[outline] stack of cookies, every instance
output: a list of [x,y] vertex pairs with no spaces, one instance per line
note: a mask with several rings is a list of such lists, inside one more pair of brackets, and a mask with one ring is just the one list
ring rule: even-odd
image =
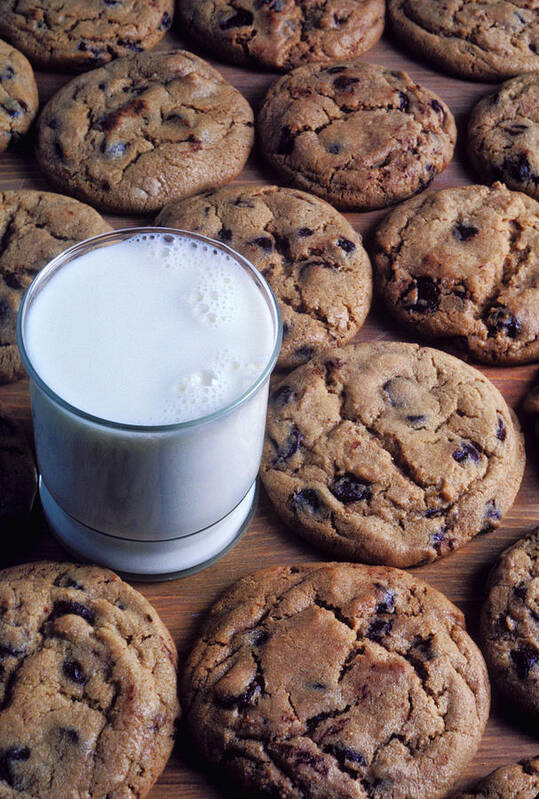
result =
[[[481,741],[490,711],[490,683],[536,725],[539,717],[539,534],[529,532],[501,553],[490,574],[479,624],[481,651],[466,631],[464,615],[445,596],[405,569],[437,561],[501,525],[519,490],[525,467],[523,436],[516,415],[478,365],[506,367],[539,361],[539,10],[534,0],[440,3],[435,0],[388,0],[388,23],[407,48],[443,72],[473,80],[505,82],[479,99],[469,116],[463,151],[479,183],[425,191],[452,161],[457,139],[456,119],[444,98],[403,70],[363,57],[383,35],[385,0],[63,0],[0,0],[0,123],[0,150],[16,154],[33,133],[36,159],[50,191],[11,186],[0,194],[0,383],[17,382],[24,374],[16,344],[16,316],[23,293],[39,270],[63,249],[124,222],[105,214],[152,218],[156,225],[198,232],[243,254],[265,277],[277,298],[283,322],[283,343],[271,389],[260,479],[281,522],[331,563],[280,565],[243,577],[214,604],[182,666],[180,696],[188,730],[204,759],[230,774],[241,791],[283,799],[442,799],[453,793]],[[176,692],[176,650],[168,631],[146,599],[109,571],[93,567],[40,561],[0,572],[0,797],[139,799],[147,794],[168,760],[179,710]],[[0,513],[4,522],[27,519],[36,495],[36,468],[26,433],[4,409],[0,415]],[[502,766],[454,799],[538,799],[538,757]],[[240,66],[243,88],[260,69],[282,72],[261,97],[256,115],[241,91],[201,55],[170,46],[172,24],[196,51]],[[64,71],[70,76],[40,111],[34,69]],[[365,243],[342,211],[367,212],[392,206]],[[374,296],[379,297],[380,341],[367,342],[362,330]],[[269,170],[237,182],[255,146]],[[539,415],[537,391],[528,398],[528,411]]]

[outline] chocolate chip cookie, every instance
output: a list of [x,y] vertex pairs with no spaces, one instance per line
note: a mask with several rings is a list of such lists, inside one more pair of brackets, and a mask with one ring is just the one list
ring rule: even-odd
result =
[[283,344],[278,363],[280,369],[291,369],[307,361],[319,350],[331,345],[346,343],[360,328],[369,310],[372,290],[371,265],[360,238],[345,218],[322,200],[300,191],[272,186],[239,186],[235,185],[173,203],[165,208],[156,220],[156,224],[198,232],[224,242],[243,255],[259,269],[268,281],[278,300],[283,322]]
[[207,759],[228,769],[246,789],[256,788],[257,795],[294,799],[317,797],[329,799],[381,799],[385,797],[443,797],[477,749],[489,712],[489,687],[483,657],[465,630],[464,616],[447,598],[416,577],[394,569],[347,564],[314,564],[264,569],[240,580],[214,605],[187,662],[182,679],[182,701],[194,740]]
[[0,384],[15,381],[25,374],[19,354],[16,339],[16,322],[18,309],[24,293],[40,269],[59,253],[80,241],[100,233],[106,232],[112,229],[94,209],[75,200],[53,193],[21,190],[0,192]]
[[71,0],[56,2],[48,0],[0,0],[0,31],[36,65],[44,69],[91,69],[118,57],[142,51],[155,45],[171,27],[174,10],[174,0]]
[[536,799],[539,791],[539,756],[528,760],[524,760],[518,763],[505,765],[495,770],[476,785],[471,792],[460,793],[452,799]]
[[398,342],[357,343],[326,351],[275,384],[270,395],[261,477],[276,511],[293,530],[322,549],[342,558],[405,567],[432,561],[462,546],[476,535],[496,527],[516,496],[525,464],[522,435],[500,392],[478,371],[444,352]]
[[401,205],[387,216],[376,232],[374,261],[380,294],[392,314],[420,335],[440,338],[467,350],[477,360],[499,364],[522,363],[539,359],[539,203],[521,193],[512,192],[499,182],[491,186],[469,186],[446,189],[416,197]]
[[[0,405],[0,522],[4,528],[6,523],[26,518],[32,508],[37,488],[37,474],[32,452],[22,426]],[[2,543],[4,550],[6,541]]]
[[37,112],[38,106],[38,91],[32,68],[27,59],[18,51],[0,39],[0,152],[4,151],[12,141],[15,141],[28,131]]
[[472,113],[468,128],[468,149],[470,157],[482,179],[503,181],[512,189],[524,192],[539,200],[539,70],[532,73],[521,75],[503,84],[498,90],[479,101]]
[[489,578],[488,595],[482,611],[481,630],[485,654],[492,678],[496,685],[511,701],[535,716],[539,716],[539,527],[534,532],[518,541],[503,552]]
[[123,799],[145,796],[163,769],[173,746],[173,725],[178,713],[176,690],[176,650],[169,633],[148,601],[113,573],[93,566],[43,562],[22,565],[0,572],[0,795],[6,799],[17,799],[22,796],[61,799],[71,796]]
[[223,0],[179,0],[178,11],[184,27],[192,36],[218,55],[234,62],[247,65],[258,64],[275,69],[288,70],[308,62],[325,62],[359,55],[373,46],[381,36],[384,26],[385,0],[290,0],[242,0],[239,6]]
[[450,0],[441,4],[430,0],[389,0],[388,5],[389,20],[395,33],[406,45],[443,70],[470,79],[495,81],[539,68],[539,15],[535,0]]
[[245,164],[253,143],[253,112],[244,97],[205,61],[185,51],[144,53],[115,61],[101,68],[79,76],[62,88],[47,105],[39,117],[36,155],[42,168],[57,187],[111,212],[154,213],[169,201],[226,183],[238,174]]
[[447,165],[452,157],[456,136],[455,122],[447,106],[437,95],[416,83],[407,73],[392,71],[383,67],[358,61],[349,61],[327,66],[316,64],[300,67],[276,81],[267,94],[258,118],[258,131],[263,153],[287,181],[318,195],[340,208],[372,209],[387,206],[425,188]]

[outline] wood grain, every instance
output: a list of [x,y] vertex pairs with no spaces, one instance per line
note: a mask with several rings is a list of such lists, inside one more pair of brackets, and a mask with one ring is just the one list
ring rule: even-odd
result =
[[[137,586],[154,605],[169,628],[182,656],[186,652],[206,610],[222,590],[238,578],[263,565],[323,560],[321,555],[282,526],[262,492],[259,508],[249,530],[237,547],[221,561],[199,574],[174,582]],[[521,400],[537,372],[535,365],[513,368],[482,368],[521,418],[526,433],[528,462],[522,486],[514,506],[498,530],[478,537],[464,548],[439,562],[413,571],[447,594],[465,612],[470,632],[476,636],[478,615],[488,569],[499,552],[530,528],[539,524],[538,464],[532,437],[520,410]],[[365,60],[395,69],[406,69],[416,79],[440,94],[448,103],[456,116],[460,137],[455,158],[443,174],[435,179],[432,188],[481,182],[466,160],[463,145],[466,119],[475,102],[490,88],[487,84],[473,83],[451,78],[435,72],[403,51],[400,45],[386,35],[375,48],[364,56]],[[464,785],[505,762],[537,754],[539,746],[530,725],[513,714],[497,697],[493,697],[491,717],[479,751],[462,779]],[[181,796],[185,799],[216,799],[225,795],[238,796],[237,792],[218,785],[212,772],[198,762],[185,734],[181,731],[178,744],[165,771],[151,793],[151,799],[170,799]],[[30,141],[20,149],[0,154],[0,189],[50,189],[33,156]],[[256,110],[267,88],[275,76],[269,73],[216,64],[228,80],[241,90]],[[379,307],[375,305],[358,337],[362,340],[407,338]],[[33,560],[43,558],[66,559],[66,554],[55,542],[39,519],[38,527],[22,559]],[[0,400],[31,428],[27,383],[22,382],[0,388]],[[277,178],[256,152],[256,148],[239,180],[276,182]],[[368,246],[373,228],[384,212],[346,214],[350,221],[363,235]],[[38,73],[41,102],[45,101],[70,78],[66,74]],[[115,227],[142,222],[134,217],[107,217]],[[159,47],[181,45],[181,38],[172,32]],[[4,554],[0,565],[7,565],[8,559]]]

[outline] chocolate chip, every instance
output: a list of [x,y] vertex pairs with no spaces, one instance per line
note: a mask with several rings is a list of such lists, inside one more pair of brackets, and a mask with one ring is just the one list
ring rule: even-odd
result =
[[304,345],[304,346],[297,348],[294,353],[297,359],[303,363],[307,362],[314,356],[315,350],[313,346]]
[[539,661],[539,655],[536,650],[532,649],[529,646],[510,651],[510,655],[519,679],[524,680],[527,678],[531,670]]
[[20,747],[12,747],[6,750],[0,751],[0,780],[6,782],[9,786],[18,790],[20,786],[13,769],[12,764],[18,762],[23,762],[29,759],[30,755],[30,749],[25,745]]
[[347,68],[344,66],[332,66],[334,67],[329,67],[324,70],[329,74],[336,74],[340,73],[345,72]]
[[467,241],[478,233],[478,228],[472,225],[466,225],[462,223],[457,223],[453,228],[453,234],[456,239],[460,241]]
[[312,682],[308,684],[308,688],[318,691],[327,690],[328,686],[326,684],[319,682]]
[[52,584],[57,587],[72,588],[79,590],[84,590],[84,586],[75,580],[70,576],[65,573],[57,576]]
[[341,26],[347,22],[347,17],[341,17],[336,13],[334,11],[333,15],[333,19],[336,26]]
[[427,418],[425,415],[407,415],[405,418],[407,423],[415,427],[423,425],[426,422]]
[[403,111],[407,113],[409,109],[410,104],[408,96],[402,92],[399,91],[399,110]]
[[295,144],[295,139],[291,132],[290,126],[284,126],[281,130],[281,134],[279,144],[277,150],[277,154],[289,155],[293,152]]
[[7,286],[12,289],[16,290],[20,290],[24,288],[24,287],[16,273],[9,273],[4,275],[4,281]]
[[392,626],[392,620],[375,619],[370,625],[367,632],[367,637],[375,642],[379,642],[387,635],[391,632]]
[[284,321],[283,326],[283,339],[286,339],[290,332],[291,327],[289,323]]
[[511,338],[516,338],[520,335],[522,328],[520,321],[504,306],[498,305],[491,309],[487,317],[486,323],[491,335],[501,332]]
[[480,533],[484,533],[488,532],[493,529],[495,525],[492,524],[492,520],[496,520],[496,521],[501,519],[501,513],[496,507],[494,498],[485,503],[484,518],[483,524],[480,530]]
[[429,539],[430,546],[434,548],[440,554],[442,544],[445,539],[445,534],[447,529],[445,525],[438,530],[431,533]]
[[169,30],[169,27],[170,29],[172,23],[172,19],[170,15],[166,10],[163,14],[159,28],[161,30]]
[[114,6],[121,5],[121,0],[103,0],[104,4],[108,6]]
[[252,643],[256,646],[261,646],[269,640],[269,633],[263,629],[258,630],[254,630],[251,636]]
[[517,182],[530,182],[533,178],[533,172],[527,156],[525,154],[521,154],[514,158],[506,158],[503,163],[502,170],[506,174],[513,180]]
[[301,448],[303,440],[303,436],[300,430],[294,425],[293,425],[287,438],[283,446],[277,450],[277,453],[275,457],[275,461],[283,461],[288,459],[291,457]]
[[339,762],[341,766],[345,765],[347,763],[354,763],[362,766],[366,766],[366,760],[362,753],[345,746],[341,742],[337,742],[329,745],[325,748],[326,752],[333,755]]
[[445,121],[446,117],[446,113],[443,107],[439,101],[435,99],[434,98],[431,102],[431,106],[435,112],[443,114],[442,115],[442,121]]
[[292,495],[290,500],[292,508],[294,512],[308,514],[315,516],[325,515],[326,507],[316,490],[307,488],[300,491]]
[[23,655],[26,651],[23,649],[19,649],[12,647],[9,645],[0,643],[0,659],[11,657],[17,657]]
[[349,253],[355,250],[357,246],[353,242],[348,239],[344,238],[338,238],[337,245],[347,253]]
[[123,143],[119,142],[109,146],[105,148],[104,153],[107,158],[116,158],[122,156],[129,147],[129,143]]
[[513,588],[513,592],[517,597],[523,601],[526,599],[527,593],[527,588],[526,583],[522,582]]
[[290,259],[290,242],[286,236],[281,236],[275,233],[274,236],[274,244],[275,248],[279,254],[286,258]]
[[79,734],[75,728],[71,727],[60,727],[59,730],[61,737],[68,741],[69,743],[74,744],[78,744],[80,739],[79,738]]
[[63,662],[62,666],[62,670],[64,674],[68,679],[77,684],[82,685],[86,684],[87,680],[84,674],[82,665],[76,660],[66,658]]
[[377,604],[375,609],[376,613],[385,613],[390,611],[394,609],[395,603],[395,596],[393,591],[387,587],[379,583],[375,583],[375,587],[382,593],[382,597],[381,601]]
[[15,74],[14,70],[11,66],[7,65],[5,69],[0,75],[0,80],[9,80],[13,78]]
[[497,520],[501,519],[501,513],[496,507],[495,500],[491,499],[486,502],[485,507],[485,518]]
[[21,106],[16,100],[8,98],[9,99],[0,104],[0,106],[13,120],[21,116]]
[[253,244],[259,247],[264,251],[268,253],[273,252],[273,243],[270,237],[261,236],[263,237],[258,237],[249,241],[248,244]]
[[349,89],[352,85],[360,82],[358,78],[342,75],[334,80],[333,85],[337,90],[342,91]]
[[220,29],[225,30],[252,25],[255,16],[250,11],[240,8],[237,12],[226,20],[220,23]]
[[118,45],[127,49],[133,52],[142,52],[144,48],[143,48],[141,44],[132,41],[124,40],[118,40]]
[[303,227],[298,230],[297,235],[302,238],[309,237],[315,232],[311,229],[307,227]]
[[[439,307],[440,299],[440,289],[432,278],[425,276],[420,276],[410,285],[402,297],[403,303],[407,309],[419,313],[430,313],[435,311]],[[411,301],[410,294],[415,294],[415,301]]]
[[382,389],[387,395],[390,401],[391,407],[399,407],[403,405],[402,401],[398,397],[395,391],[395,385],[394,380],[388,380],[383,384]]
[[93,45],[89,45],[82,40],[78,43],[77,49],[82,52],[88,52],[91,56],[95,58],[100,56],[103,54],[104,50]]
[[50,621],[65,615],[73,615],[80,616],[90,624],[93,625],[95,622],[95,615],[93,611],[81,603],[69,600],[59,600],[54,602],[53,608],[49,618]]
[[293,400],[296,396],[295,392],[288,385],[284,385],[279,388],[272,394],[270,399],[272,406],[277,408],[281,408]]
[[452,454],[453,459],[459,463],[464,462],[469,459],[474,463],[478,463],[481,458],[480,454],[474,445],[468,442],[461,442],[460,448],[454,451]]
[[428,508],[423,514],[423,518],[432,518],[444,516],[447,512],[448,508]]
[[353,473],[347,473],[335,479],[331,485],[330,490],[335,497],[341,502],[345,504],[364,500],[368,502],[371,497],[371,490],[369,485],[361,481]]
[[339,154],[341,151],[341,145],[338,143],[331,143],[328,148],[328,152],[331,154]]
[[220,239],[224,242],[228,242],[231,241],[232,237],[232,231],[229,229],[222,227],[218,234],[218,235]]

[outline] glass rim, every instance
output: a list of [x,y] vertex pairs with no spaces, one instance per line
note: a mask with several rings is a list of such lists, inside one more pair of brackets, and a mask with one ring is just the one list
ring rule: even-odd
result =
[[[154,226],[147,226],[120,228],[93,236],[75,244],[60,253],[52,259],[40,270],[24,293],[17,315],[17,343],[21,359],[30,379],[52,400],[65,410],[76,416],[100,426],[116,430],[143,433],[163,433],[177,431],[203,425],[217,420],[241,406],[254,396],[269,378],[277,361],[282,342],[282,322],[279,306],[271,287],[256,267],[242,255],[227,245],[198,233],[176,228]],[[264,294],[271,313],[274,327],[274,345],[268,361],[256,379],[243,393],[223,407],[209,414],[185,421],[159,425],[148,425],[119,422],[97,416],[81,409],[61,397],[45,382],[31,362],[24,343],[24,325],[27,313],[35,296],[58,270],[70,263],[83,252],[89,251],[99,245],[105,246],[112,240],[116,238],[123,240],[135,235],[153,233],[174,235],[198,241],[229,254],[251,277]]]

